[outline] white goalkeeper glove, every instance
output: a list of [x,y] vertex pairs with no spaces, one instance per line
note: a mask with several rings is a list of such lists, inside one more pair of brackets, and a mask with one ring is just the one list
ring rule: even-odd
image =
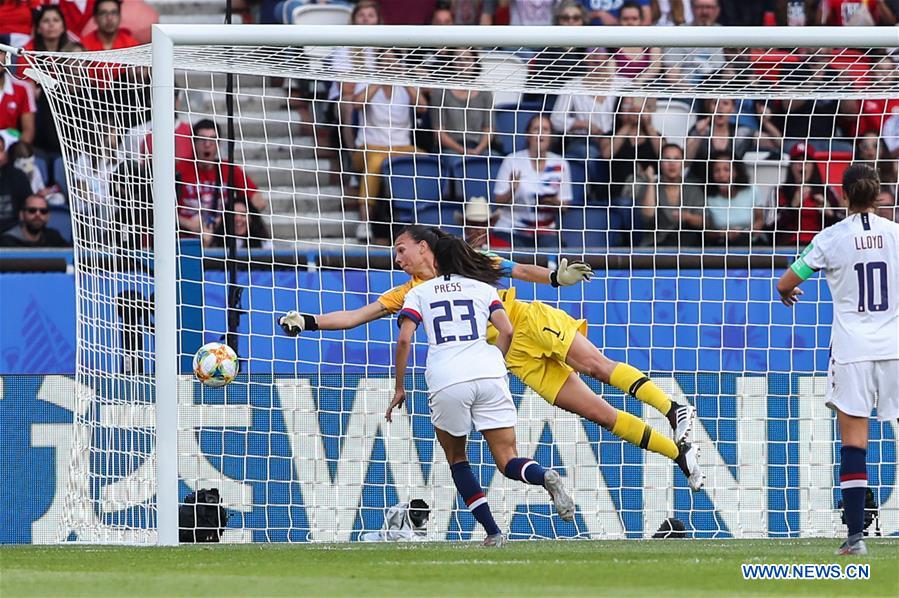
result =
[[556,287],[563,286],[570,286],[580,282],[589,281],[593,278],[593,269],[586,263],[577,261],[569,263],[566,257],[560,260],[558,268],[550,274],[550,279],[552,286]]
[[285,333],[291,336],[296,336],[305,331],[314,331],[318,330],[317,322],[314,316],[306,314],[302,314],[296,311],[290,311],[279,318],[278,322]]

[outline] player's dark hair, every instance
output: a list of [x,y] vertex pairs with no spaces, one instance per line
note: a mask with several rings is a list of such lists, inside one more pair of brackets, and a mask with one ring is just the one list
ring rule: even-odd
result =
[[847,168],[843,175],[842,186],[843,192],[848,201],[849,209],[856,212],[866,211],[875,205],[880,189],[880,179],[876,170],[871,165],[860,163],[854,163]]
[[426,242],[434,254],[436,262],[438,273],[442,275],[455,274],[490,284],[495,286],[504,276],[504,271],[498,267],[494,259],[473,249],[463,240],[436,227],[417,225],[410,225],[404,229],[401,234],[408,235],[417,242]]

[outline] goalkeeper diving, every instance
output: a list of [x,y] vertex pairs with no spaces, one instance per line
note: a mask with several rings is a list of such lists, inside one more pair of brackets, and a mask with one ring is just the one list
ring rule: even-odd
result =
[[[505,358],[508,369],[550,404],[594,422],[621,438],[643,449],[663,455],[675,462],[686,477],[691,489],[695,491],[703,487],[704,477],[698,463],[699,448],[688,441],[695,417],[695,408],[674,402],[644,374],[628,364],[610,360],[586,337],[587,322],[539,301],[526,302],[516,299],[515,287],[499,291],[502,302],[516,332]],[[397,238],[394,246],[396,263],[411,279],[381,295],[377,300],[361,308],[312,315],[291,311],[279,318],[279,324],[288,335],[295,336],[306,331],[350,329],[401,311],[407,293],[416,286],[437,276],[435,253],[438,240],[453,237],[436,227],[411,225]],[[519,264],[495,256],[495,266],[513,278],[528,282],[568,286],[591,280],[593,272],[587,264],[562,259],[556,271],[534,265]],[[673,440],[626,411],[617,409],[591,390],[577,373],[590,376],[630,394],[665,415],[673,431]],[[488,329],[488,342],[495,343],[497,332],[491,325]]]

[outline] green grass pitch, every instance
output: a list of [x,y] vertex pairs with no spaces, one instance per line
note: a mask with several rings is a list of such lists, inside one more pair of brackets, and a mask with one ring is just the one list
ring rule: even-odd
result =
[[[514,542],[502,549],[485,549],[473,543],[285,545],[216,545],[155,548],[67,546],[8,546],[0,549],[0,597],[9,598],[20,596],[84,596],[95,598],[110,596],[215,596],[476,596],[480,595],[549,596],[717,596],[728,595],[899,596],[899,539],[869,539],[869,557],[846,560],[833,555],[837,540],[809,540],[698,540]],[[845,563],[870,562],[870,581],[841,580],[743,581],[740,563]]]

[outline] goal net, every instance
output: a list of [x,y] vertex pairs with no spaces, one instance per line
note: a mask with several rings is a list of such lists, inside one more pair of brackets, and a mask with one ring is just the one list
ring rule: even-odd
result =
[[[617,32],[539,33],[540,48],[523,33],[463,29],[477,44],[440,30],[424,45],[408,30],[352,27],[326,45],[306,46],[321,30],[234,27],[205,30],[189,44],[176,43],[164,73],[148,46],[104,53],[20,55],[18,68],[49,97],[62,146],[75,244],[78,337],[75,430],[60,539],[96,542],[156,543],[173,520],[176,466],[178,503],[199,489],[217,488],[230,515],[224,542],[356,541],[384,527],[386,508],[419,497],[431,506],[426,539],[471,539],[482,533],[458,496],[429,420],[421,335],[414,351],[411,400],[391,425],[382,417],[392,394],[393,317],[345,330],[286,337],[275,322],[288,309],[315,314],[363,307],[408,278],[393,267],[390,243],[403,224],[434,224],[517,261],[554,267],[561,257],[590,261],[598,274],[592,283],[558,289],[514,280],[519,299],[544,301],[588,322],[588,336],[607,356],[642,369],[675,400],[695,405],[706,487],[693,494],[673,462],[625,443],[592,422],[555,408],[514,378],[519,453],[560,471],[578,506],[573,524],[558,519],[546,492],[499,476],[479,434],[472,433],[468,456],[501,526],[514,538],[649,538],[667,517],[678,517],[695,538],[841,536],[836,421],[823,403],[832,305],[822,278],[807,282],[802,303],[790,311],[775,300],[774,281],[817,231],[845,215],[840,176],[851,160],[869,160],[882,174],[882,215],[895,217],[899,112],[896,43],[843,30],[766,44],[786,49],[751,48],[768,33],[741,29],[725,42],[688,28],[675,47],[623,47]],[[872,422],[868,477],[884,535],[899,532],[895,422]],[[205,388],[190,374],[193,353],[210,340],[230,343],[240,356],[241,374],[226,388]],[[666,418],[615,388],[587,379],[597,395],[669,434]]]

